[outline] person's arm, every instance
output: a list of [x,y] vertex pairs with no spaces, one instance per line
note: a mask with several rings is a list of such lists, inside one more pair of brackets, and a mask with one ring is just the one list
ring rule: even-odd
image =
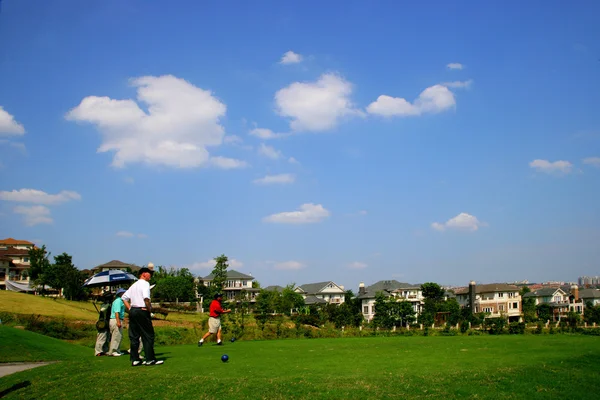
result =
[[131,306],[129,302],[129,299],[123,298],[122,299],[124,304],[128,311],[131,309]]
[[121,328],[122,325],[120,316],[120,312],[115,312],[115,316],[116,322],[118,327]]
[[151,313],[152,313],[152,309],[151,302],[149,298],[144,298],[144,301],[148,312]]

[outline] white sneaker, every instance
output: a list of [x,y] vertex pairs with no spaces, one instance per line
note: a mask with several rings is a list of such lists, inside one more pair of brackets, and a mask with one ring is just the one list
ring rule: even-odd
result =
[[114,356],[120,356],[123,354],[119,352],[114,352],[109,355]]

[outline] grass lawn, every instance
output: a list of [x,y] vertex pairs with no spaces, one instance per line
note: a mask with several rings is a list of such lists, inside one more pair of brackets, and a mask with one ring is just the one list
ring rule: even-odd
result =
[[[189,345],[156,348],[158,357],[166,360],[165,365],[152,367],[131,367],[127,357],[93,357],[89,349],[13,328],[0,327],[0,361],[57,360],[61,362],[17,373],[0,379],[0,392],[16,387],[26,386],[6,394],[7,399],[37,398],[60,399],[207,399],[211,398],[228,399],[283,399],[296,398],[305,399],[426,398],[553,399],[558,398],[587,399],[597,398],[597,384],[600,377],[600,341],[598,337],[575,335],[525,335],[433,337],[379,337],[336,339],[314,339],[228,342],[222,347],[207,342],[202,348]],[[224,363],[219,359],[224,352],[230,356],[229,362]]]

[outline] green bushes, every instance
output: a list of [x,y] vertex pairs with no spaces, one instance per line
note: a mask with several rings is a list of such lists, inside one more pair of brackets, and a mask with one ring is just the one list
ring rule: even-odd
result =
[[524,334],[525,332],[525,323],[521,322],[513,322],[509,324],[508,330],[509,334]]

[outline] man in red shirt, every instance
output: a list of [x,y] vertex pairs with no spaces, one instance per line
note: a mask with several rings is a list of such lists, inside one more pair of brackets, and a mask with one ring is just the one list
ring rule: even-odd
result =
[[221,336],[221,326],[220,315],[231,312],[231,309],[224,310],[221,305],[222,297],[222,293],[218,293],[214,295],[214,299],[211,303],[209,309],[209,318],[208,322],[209,328],[208,332],[202,337],[198,343],[199,347],[203,345],[204,340],[211,335],[215,333],[217,334],[217,345],[222,345]]

